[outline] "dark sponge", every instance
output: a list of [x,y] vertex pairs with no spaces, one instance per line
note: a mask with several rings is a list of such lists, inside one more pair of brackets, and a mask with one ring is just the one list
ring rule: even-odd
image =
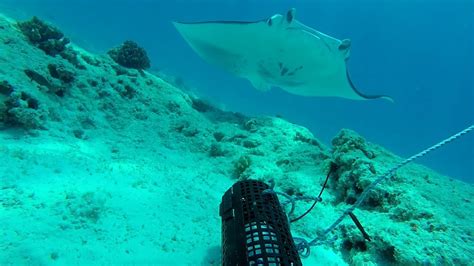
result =
[[111,49],[108,53],[109,55],[115,62],[124,67],[137,69],[141,70],[146,69],[150,67],[150,61],[145,50],[141,47],[139,47],[137,43],[133,41],[125,41],[121,46]]

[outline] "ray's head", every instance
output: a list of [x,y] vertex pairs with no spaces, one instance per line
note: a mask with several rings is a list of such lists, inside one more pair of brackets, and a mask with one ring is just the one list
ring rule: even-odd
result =
[[349,39],[345,39],[343,40],[342,40],[338,47],[338,49],[342,56],[345,60],[348,60],[350,56],[351,42],[351,40]]

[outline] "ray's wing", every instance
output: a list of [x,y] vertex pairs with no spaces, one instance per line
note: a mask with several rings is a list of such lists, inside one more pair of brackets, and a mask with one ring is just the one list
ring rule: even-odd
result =
[[193,49],[197,53],[208,63],[215,64],[239,76],[245,75],[248,68],[250,53],[262,53],[254,49],[260,46],[264,41],[265,36],[260,35],[265,28],[266,22],[262,20],[254,22],[224,21],[216,21],[193,23],[174,22],[174,25],[183,37]]

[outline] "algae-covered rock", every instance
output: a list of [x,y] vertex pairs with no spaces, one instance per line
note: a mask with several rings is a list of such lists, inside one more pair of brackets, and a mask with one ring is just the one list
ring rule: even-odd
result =
[[[355,212],[373,240],[366,242],[355,225],[341,225],[338,230],[341,241],[337,243],[349,264],[359,265],[373,263],[381,265],[464,265],[472,255],[464,255],[474,250],[466,245],[466,240],[473,237],[454,239],[454,235],[472,235],[472,218],[462,215],[460,209],[473,209],[469,201],[463,201],[463,195],[472,195],[471,188],[436,174],[437,184],[430,182],[434,173],[420,165],[410,164],[400,169],[392,176],[386,176],[386,179],[373,189]],[[330,181],[330,190],[336,197],[338,204],[348,206],[354,204],[364,190],[374,181],[385,174],[388,170],[403,160],[380,147],[367,141],[361,136],[350,130],[342,130],[333,140],[333,161],[338,167],[334,176]]]
[[8,113],[7,100],[9,96],[13,91],[13,86],[9,84],[9,82],[5,80],[1,81],[0,82],[0,122],[6,122],[7,115]]
[[26,69],[22,72],[32,81],[33,81],[40,86],[45,87],[48,92],[53,93],[58,96],[63,97],[66,91],[65,92],[65,87],[60,85],[55,84],[42,74],[37,71],[30,69]]
[[79,61],[78,56],[78,52],[74,50],[74,49],[70,47],[66,47],[60,54],[60,56],[66,60],[78,69],[84,70],[87,68]]
[[229,152],[222,147],[223,145],[218,143],[214,143],[210,146],[209,151],[209,156],[212,157],[220,157],[224,156]]
[[3,95],[9,95],[13,90],[13,86],[9,84],[9,82],[5,80],[1,81],[0,82],[0,94]]
[[150,61],[145,50],[141,47],[134,41],[125,41],[121,46],[111,49],[108,53],[113,60],[120,65],[128,68],[132,68],[142,70],[150,68]]
[[26,129],[35,129],[44,128],[43,124],[45,120],[46,116],[46,112],[40,106],[39,101],[27,93],[20,91],[13,91],[8,97],[5,102],[4,111],[4,122],[16,126],[20,126]]
[[64,200],[57,202],[56,209],[62,218],[60,226],[61,229],[74,228],[85,228],[93,226],[97,224],[101,218],[103,218],[106,213],[106,197],[102,193],[93,191],[81,193],[76,191],[72,191],[67,193]]
[[[334,185],[339,200],[352,204],[362,192],[375,178],[378,172],[376,168],[374,159],[376,156],[374,149],[358,134],[350,130],[344,129],[332,140],[333,148],[333,160],[337,166],[337,178],[331,181]],[[383,203],[389,196],[388,192],[383,189],[378,187],[376,190],[372,191],[367,200],[362,204],[377,208],[384,208]]]
[[66,49],[66,45],[70,42],[69,39],[65,38],[63,33],[55,27],[47,24],[35,16],[31,20],[18,23],[18,26],[22,32],[28,39],[31,43],[39,48],[49,55],[54,56],[62,52]]
[[65,83],[69,83],[73,82],[75,78],[73,72],[68,70],[63,66],[58,65],[54,64],[49,64],[48,67],[49,72],[51,76],[52,77],[60,80]]
[[246,155],[242,155],[244,156],[240,156],[239,159],[234,162],[234,171],[235,177],[240,178],[248,178],[248,176],[244,176],[244,172],[250,167],[252,161],[251,160],[250,156]]

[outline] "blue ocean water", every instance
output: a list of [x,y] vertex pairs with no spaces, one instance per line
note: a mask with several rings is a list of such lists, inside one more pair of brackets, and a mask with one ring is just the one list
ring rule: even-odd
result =
[[[20,20],[36,15],[56,25],[78,45],[97,53],[103,53],[127,39],[135,40],[147,50],[154,68],[180,77],[201,96],[229,110],[256,115],[279,115],[293,122],[307,127],[319,138],[329,144],[332,137],[342,128],[349,128],[358,132],[368,140],[380,144],[405,158],[474,122],[474,11],[473,2],[469,0],[395,1],[351,1],[347,0],[323,1],[230,1],[204,0],[200,1],[122,0],[117,1],[1,0],[0,9]],[[309,26],[340,39],[352,38],[352,52],[348,65],[353,81],[360,90],[368,94],[381,93],[391,95],[395,100],[394,104],[383,101],[371,101],[363,102],[331,98],[308,98],[288,94],[276,88],[266,93],[256,91],[247,81],[235,77],[214,66],[209,65],[196,55],[172,26],[171,21],[228,20],[257,20],[279,13],[284,13],[290,7],[297,8],[297,19]],[[474,183],[474,136],[471,134],[423,158],[420,162],[444,174]]]

